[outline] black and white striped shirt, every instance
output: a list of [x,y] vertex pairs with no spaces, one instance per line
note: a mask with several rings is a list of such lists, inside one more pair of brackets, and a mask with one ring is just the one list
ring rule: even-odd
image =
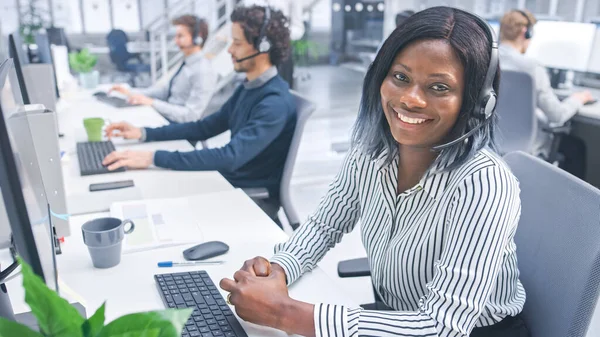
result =
[[372,160],[356,151],[350,153],[317,210],[286,243],[278,245],[271,261],[280,264],[284,269],[290,284],[315,267],[329,249],[337,243],[361,221],[362,240],[368,255],[374,286],[384,302],[396,311],[373,311],[328,304],[316,304],[314,316],[317,336],[468,336],[474,327],[488,326],[498,322],[508,315],[514,316],[521,312],[525,299],[525,292],[519,280],[514,236],[520,215],[519,183],[505,163],[490,150],[484,149],[458,168],[448,172],[431,167],[417,185],[401,194],[397,194],[398,158],[387,166],[382,157]]

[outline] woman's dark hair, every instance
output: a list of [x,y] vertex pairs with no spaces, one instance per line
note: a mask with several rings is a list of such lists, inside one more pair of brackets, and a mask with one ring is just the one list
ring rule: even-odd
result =
[[[266,36],[271,45],[269,56],[270,60],[273,65],[278,65],[289,56],[290,44],[290,34],[288,20],[281,11],[271,8],[269,22],[266,28]],[[265,14],[265,7],[255,5],[250,7],[239,6],[234,9],[230,17],[231,21],[242,26],[246,40],[251,44],[257,46],[260,33],[264,20]]]
[[[464,91],[461,109],[457,120],[444,142],[456,139],[481,123],[485,124],[465,142],[461,142],[448,148],[443,149],[438,157],[437,162],[448,169],[455,168],[468,160],[479,150],[488,145],[496,151],[495,130],[497,123],[497,117],[495,113],[488,119],[484,121],[476,115],[475,108],[489,66],[493,38],[486,24],[476,19],[473,14],[458,9],[440,6],[427,9],[414,14],[395,30],[385,42],[370,67],[364,80],[362,96],[358,116],[352,135],[352,145],[372,158],[377,158],[383,153],[387,153],[388,164],[397,154],[398,145],[393,137],[383,111],[381,100],[380,89],[397,54],[411,43],[420,40],[440,39],[448,41],[464,67]],[[498,68],[492,87],[498,92],[500,73]]]

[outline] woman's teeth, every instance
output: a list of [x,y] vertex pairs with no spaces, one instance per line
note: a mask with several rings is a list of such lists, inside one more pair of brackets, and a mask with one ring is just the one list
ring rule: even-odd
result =
[[423,123],[428,120],[427,119],[415,118],[411,118],[403,115],[399,113],[397,113],[398,118],[404,122],[410,124],[419,124]]

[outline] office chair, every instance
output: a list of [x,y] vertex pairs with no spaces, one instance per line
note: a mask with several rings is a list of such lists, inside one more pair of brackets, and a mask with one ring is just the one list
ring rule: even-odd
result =
[[[300,219],[293,205],[291,198],[291,180],[304,128],[309,118],[316,109],[316,105],[311,101],[292,90],[290,92],[296,101],[297,120],[293,136],[285,163],[280,186],[280,202],[289,223],[295,231],[300,225]],[[266,188],[249,188],[244,190],[252,199],[269,199],[269,193]]]
[[[498,125],[499,133],[498,141],[501,153],[504,154],[516,151],[523,151],[529,153],[533,153],[533,142],[538,131],[538,119],[536,116],[536,103],[535,84],[531,76],[527,73],[518,71],[501,70],[500,83],[498,102],[496,112],[499,117],[499,121]],[[552,144],[548,155],[542,158],[551,163],[557,163],[562,161],[563,157],[558,151],[562,136],[569,133],[571,128],[569,123],[562,125],[543,126],[542,131],[552,135]]]
[[507,154],[505,159],[520,182],[522,210],[519,226],[515,237],[520,273],[520,279],[526,291],[527,298],[523,312],[523,317],[531,332],[532,337],[557,337],[561,336],[584,337],[587,333],[600,291],[600,190],[558,168],[522,152]]
[[[123,30],[113,29],[106,37],[108,47],[110,51],[109,54],[111,60],[115,65],[118,71],[126,73],[130,75],[130,86],[135,87],[135,78],[142,73],[150,73],[150,64],[144,64],[139,53],[130,53],[127,49],[127,44],[129,40],[128,36]],[[131,60],[137,60],[139,63],[130,63]]]
[[[600,190],[556,167],[538,158],[520,151],[507,154],[504,158],[520,182],[522,210],[519,224],[515,237],[521,281],[526,291],[526,301],[522,314],[531,333],[531,337],[585,337],[600,293]],[[341,262],[338,266],[338,273],[340,277],[370,276],[368,263],[365,258]]]
[[496,111],[499,120],[498,123],[499,136],[497,137],[501,152],[506,153],[517,151],[531,152],[533,143],[537,130],[537,119],[535,114],[536,104],[535,85],[533,79],[528,73],[508,70],[501,70],[500,84],[498,101]]

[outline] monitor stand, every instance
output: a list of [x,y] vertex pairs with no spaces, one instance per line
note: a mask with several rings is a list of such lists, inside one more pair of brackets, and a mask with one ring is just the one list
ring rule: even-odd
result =
[[[27,312],[18,314],[14,314],[14,312],[10,300],[6,285],[1,283],[0,288],[0,317],[2,317],[12,321],[15,321],[28,327],[35,331],[39,331],[39,328],[36,317],[30,312]],[[87,317],[85,309],[80,303],[71,303],[76,309],[83,317]]]

